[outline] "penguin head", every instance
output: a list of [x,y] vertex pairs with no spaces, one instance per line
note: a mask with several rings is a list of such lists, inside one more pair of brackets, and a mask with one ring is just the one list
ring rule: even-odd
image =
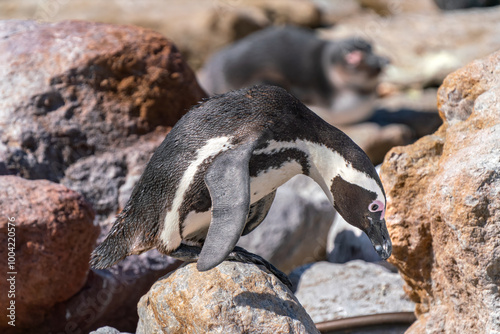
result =
[[332,184],[332,194],[334,194],[334,206],[338,213],[350,224],[362,230],[368,236],[379,256],[385,261],[392,253],[392,245],[386,225],[385,216],[386,201],[384,192],[378,177],[376,180],[365,174],[367,179],[360,182],[349,182],[340,175],[334,178]]
[[373,92],[378,84],[379,76],[389,62],[387,58],[380,56],[373,52],[371,44],[367,41],[357,38],[356,37],[329,43],[326,49],[324,61],[324,68],[327,69],[327,77],[335,87],[352,89],[362,92]]

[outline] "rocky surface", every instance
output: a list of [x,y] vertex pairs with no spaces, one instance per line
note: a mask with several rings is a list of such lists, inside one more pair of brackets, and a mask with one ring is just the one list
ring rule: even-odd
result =
[[[105,294],[107,302],[100,305],[99,311],[96,315],[94,322],[88,322],[88,328],[94,328],[105,325],[114,327],[127,332],[135,332],[139,318],[137,312],[137,303],[142,296],[147,293],[156,280],[179,267],[182,262],[161,254],[156,249],[143,254],[128,257],[117,265],[109,269],[94,273],[99,284],[87,284],[90,286],[98,286],[91,292],[86,291],[86,298],[80,298],[71,304],[81,307],[86,304],[90,306],[86,301],[90,298],[95,300]],[[109,289],[110,286],[114,286],[114,289]]]
[[112,327],[108,326],[104,326],[104,327],[99,328],[96,330],[89,333],[92,334],[129,334],[127,333],[121,332],[118,330]]
[[315,323],[319,322],[356,316],[384,313],[399,312],[413,312],[415,304],[409,300],[403,289],[404,282],[397,273],[393,273],[381,266],[359,260],[355,260],[344,264],[337,264],[326,262],[319,262],[296,269],[290,274],[290,278],[297,288],[295,294]]
[[[0,286],[2,292],[0,299],[2,305],[7,305],[11,300],[15,300],[16,329],[39,326],[58,304],[68,299],[78,292],[85,284],[89,267],[88,262],[90,253],[93,248],[100,229],[93,223],[94,213],[91,207],[81,195],[61,185],[44,180],[29,181],[15,176],[0,176],[0,208],[3,218],[0,222],[1,242],[0,255],[7,260],[8,242],[13,242],[7,238],[8,224],[7,217],[15,222],[15,270],[3,270]],[[17,271],[15,283],[15,299],[8,299],[9,286],[5,276],[8,271]],[[0,324],[2,331],[12,328],[3,320]]]
[[117,26],[87,22],[67,21],[53,24],[30,21],[2,21],[0,25],[0,47],[3,51],[0,55],[0,125],[0,158],[10,173],[33,179],[42,178],[58,181],[63,177],[68,166],[82,158],[123,147],[136,142],[139,136],[152,131],[159,126],[171,126],[194,104],[205,95],[197,84],[193,73],[183,61],[175,46],[160,34],[146,29],[129,26]]
[[147,138],[142,138],[135,143],[125,148],[83,158],[79,160],[67,168],[65,175],[61,182],[70,188],[78,191],[91,201],[102,225],[107,231],[114,218],[114,214],[118,212],[123,208],[130,196],[134,185],[139,179],[146,165],[154,151],[164,138],[166,134],[162,131],[158,131]]
[[500,225],[500,168],[500,53],[497,52],[483,59],[475,61],[447,77],[438,93],[438,107],[445,124],[436,132],[421,139],[412,145],[394,149],[389,152],[383,165],[381,175],[388,197],[387,223],[393,244],[393,256],[391,261],[397,266],[409,287],[408,292],[417,305],[418,320],[407,333],[495,333],[500,331],[500,296],[498,290],[500,283],[499,245]]
[[241,237],[238,245],[265,258],[282,271],[289,272],[295,268],[304,264],[326,259],[326,250],[327,235],[334,217],[335,210],[322,190],[313,180],[306,176],[297,175],[277,190],[276,197],[268,215],[259,227],[246,236]]
[[[1,55],[0,74],[3,80],[0,86],[0,173],[21,175],[26,178],[45,178],[60,182],[83,195],[95,208],[103,233],[127,199],[144,166],[169,129],[189,108],[205,95],[198,85],[193,73],[182,59],[179,52],[172,43],[158,33],[143,28],[82,22],[38,23],[31,21],[0,21],[0,48],[4,51]],[[91,272],[71,294],[59,299],[58,303],[44,319],[43,325],[30,329],[35,332],[43,329],[72,331],[74,327],[84,331],[108,324],[125,331],[134,331],[138,320],[136,305],[140,297],[147,292],[153,282],[178,266],[179,262],[153,251],[139,256],[130,257],[109,271]],[[88,271],[88,258],[96,237],[87,239],[93,244],[83,255],[86,263],[80,269]],[[43,279],[58,283],[56,273],[48,273]],[[65,247],[73,251],[72,245],[66,243]]]
[[136,334],[155,333],[318,333],[312,321],[290,290],[274,276],[253,264],[225,261],[212,270],[204,272],[197,271],[195,263],[188,264],[156,282],[148,293],[139,301],[138,310],[140,318]]

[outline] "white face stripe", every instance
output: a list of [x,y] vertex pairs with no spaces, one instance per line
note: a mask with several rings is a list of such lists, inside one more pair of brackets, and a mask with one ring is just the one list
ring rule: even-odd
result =
[[263,153],[267,154],[285,149],[294,148],[298,149],[304,152],[309,156],[309,160],[313,163],[315,168],[311,169],[311,176],[322,188],[331,201],[332,194],[329,189],[335,177],[339,176],[349,183],[355,184],[361,187],[377,194],[377,200],[381,201],[385,207],[385,198],[381,189],[376,181],[365,173],[353,168],[351,164],[338,153],[332,150],[324,145],[304,140],[298,140],[291,142],[282,142],[273,140],[268,142],[268,147],[254,151],[255,154]]
[[166,214],[162,231],[160,237],[164,244],[167,250],[174,250],[180,245],[181,241],[180,228],[179,230],[180,219],[179,210],[183,202],[186,191],[188,190],[194,179],[194,177],[199,167],[205,160],[231,148],[230,141],[233,137],[216,137],[208,140],[204,146],[198,150],[196,157],[189,165],[185,171],[178,185],[173,201],[172,206]]

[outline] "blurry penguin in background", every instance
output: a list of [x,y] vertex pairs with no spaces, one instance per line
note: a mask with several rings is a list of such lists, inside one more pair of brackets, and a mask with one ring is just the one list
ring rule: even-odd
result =
[[379,75],[387,63],[387,59],[374,54],[371,46],[367,41],[357,38],[334,41],[320,40],[313,31],[288,25],[287,27],[271,27],[255,33],[223,49],[211,57],[199,73],[199,80],[204,89],[211,95],[217,94],[257,84],[270,84],[284,88],[295,96],[328,122],[334,124],[348,124],[365,120],[372,115]]

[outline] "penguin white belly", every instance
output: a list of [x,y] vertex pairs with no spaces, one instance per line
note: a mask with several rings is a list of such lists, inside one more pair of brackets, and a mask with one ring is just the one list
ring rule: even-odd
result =
[[302,167],[296,160],[292,160],[286,162],[278,168],[270,168],[266,170],[260,171],[258,175],[250,178],[250,186],[251,202],[252,204],[258,201],[276,189],[294,176],[302,173]]
[[203,212],[198,212],[192,211],[187,215],[183,224],[184,228],[183,229],[183,238],[188,239],[196,239],[199,237],[204,237],[208,230],[209,225],[211,221],[211,210]]

